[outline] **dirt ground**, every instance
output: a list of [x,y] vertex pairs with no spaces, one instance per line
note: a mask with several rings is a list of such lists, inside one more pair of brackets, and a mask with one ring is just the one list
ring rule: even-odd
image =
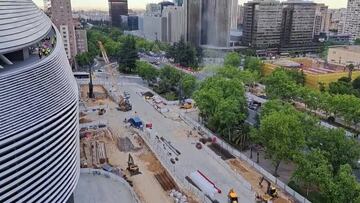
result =
[[[142,139],[137,135],[133,133],[130,129],[126,128],[124,124],[119,125],[118,121],[112,119],[117,117],[119,112],[114,108],[116,104],[108,98],[105,89],[101,86],[94,86],[95,95],[97,99],[87,99],[88,86],[84,84],[81,88],[81,97],[87,107],[91,107],[101,105],[108,105],[109,107],[106,113],[101,117],[98,116],[96,112],[80,113],[81,117],[81,123],[86,123],[95,121],[99,118],[105,118],[109,121],[106,129],[89,130],[82,133],[82,137],[80,141],[80,150],[81,162],[83,167],[101,167],[103,164],[94,165],[92,156],[93,156],[91,145],[94,141],[105,143],[105,149],[108,163],[115,168],[117,168],[132,181],[134,190],[142,202],[147,203],[171,203],[175,201],[169,196],[168,192],[164,191],[154,175],[165,170],[155,156],[144,143]],[[129,154],[131,154],[135,162],[139,167],[141,174],[131,176],[127,170],[126,171]],[[132,145],[134,145],[134,149],[122,152],[118,147],[117,142],[119,137],[125,138],[130,140]],[[192,200],[188,202],[196,202]]]
[[[263,183],[263,187],[262,188],[258,185],[261,177],[263,177],[258,173],[257,173],[255,169],[251,168],[249,168],[247,164],[242,161],[238,159],[231,159],[227,161],[231,168],[239,174],[241,174],[252,186],[256,193],[262,195],[267,192],[266,191],[266,184]],[[277,203],[291,203],[295,202],[293,201],[285,194],[279,190],[278,189],[279,197],[272,202]]]

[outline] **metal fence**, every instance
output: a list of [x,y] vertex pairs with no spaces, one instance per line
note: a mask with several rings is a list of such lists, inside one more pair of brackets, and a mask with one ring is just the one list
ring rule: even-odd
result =
[[130,192],[132,196],[136,203],[140,203],[141,202],[138,197],[134,191],[130,186],[123,178],[116,175],[100,169],[85,168],[81,168],[80,171],[81,174],[88,174],[97,175],[101,175],[107,178],[109,178],[114,181],[118,182],[125,186]]
[[299,202],[304,203],[311,203],[311,202],[301,195],[288,186],[280,180],[264,169],[259,165],[250,159],[244,154],[239,151],[240,150],[235,149],[230,145],[220,138],[214,134],[209,130],[205,127],[191,118],[183,114],[180,114],[180,118],[186,123],[194,128],[202,130],[202,131],[206,133],[202,136],[209,138],[217,137],[217,143],[219,144],[226,150],[234,156],[246,162],[253,167],[260,173],[267,178],[277,185],[277,187],[285,191],[295,199]]

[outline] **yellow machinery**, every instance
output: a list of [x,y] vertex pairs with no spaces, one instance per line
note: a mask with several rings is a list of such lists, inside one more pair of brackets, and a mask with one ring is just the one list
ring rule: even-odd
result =
[[129,154],[128,161],[128,165],[127,170],[130,172],[131,176],[135,175],[140,174],[140,173],[138,165],[136,165],[131,154]]
[[230,189],[229,194],[228,192],[228,197],[229,203],[238,203],[238,196],[236,192],[235,193],[234,189]]
[[264,181],[267,183],[267,187],[266,192],[262,197],[262,199],[264,202],[268,202],[274,198],[277,198],[278,196],[278,192],[276,188],[277,187],[272,186],[270,181],[268,180],[264,177],[263,177],[260,179],[259,186],[262,187],[263,180]]
[[181,109],[191,109],[193,107],[191,103],[185,103],[181,105],[180,108]]

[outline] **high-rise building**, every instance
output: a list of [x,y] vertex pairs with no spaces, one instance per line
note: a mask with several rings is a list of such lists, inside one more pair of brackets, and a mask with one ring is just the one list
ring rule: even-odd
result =
[[280,3],[279,1],[273,0],[259,0],[246,3],[244,7],[243,40],[243,44],[258,49],[280,49],[284,51],[312,51],[317,48],[313,41],[314,41],[314,29],[316,8],[317,4],[311,2],[298,0],[294,1],[288,1]]
[[282,20],[282,6],[279,1],[255,1],[249,2],[244,4],[244,12],[243,35],[243,45],[259,48],[278,48],[280,43],[280,39]]
[[161,6],[159,4],[151,3],[149,4],[147,4],[146,7],[145,15],[150,16],[161,16]]
[[108,0],[109,6],[109,12],[111,25],[115,27],[121,27],[122,25],[122,20],[121,16],[127,16],[128,14],[128,4],[127,0]]
[[182,6],[184,2],[184,0],[174,0],[172,1],[176,4],[174,5],[181,6]]
[[184,0],[184,5],[186,20],[186,40],[190,43],[195,46],[199,46],[200,44],[200,40],[201,36],[200,32],[201,28],[201,0]]
[[345,26],[347,9],[345,8],[341,8],[343,9],[329,9],[329,15],[330,21],[329,30],[336,31],[337,34],[343,34],[345,30]]
[[52,21],[56,26],[59,30],[63,39],[64,46],[69,60],[72,62],[77,54],[76,42],[75,29],[72,13],[71,2],[70,0],[51,0],[51,19]]
[[309,51],[313,46],[315,18],[316,8],[317,4],[312,2],[304,1],[288,1],[282,3],[283,7],[282,23],[281,40],[280,42],[283,49],[291,51],[292,50],[298,51],[303,48],[305,49],[310,48]]
[[319,36],[322,34],[328,34],[329,30],[330,22],[330,16],[328,11],[328,7],[324,4],[317,4],[316,8],[315,19],[314,32],[314,36]]
[[230,23],[232,1],[216,0],[202,0],[201,9],[201,45],[205,45],[219,47],[228,47],[230,39],[230,31],[231,21]]
[[238,26],[238,0],[231,0],[231,4],[230,9],[231,9],[230,14],[231,21],[230,28],[232,30],[237,30]]
[[1,37],[0,44],[0,101],[1,108],[0,115],[0,202],[4,203],[17,202],[73,202],[72,195],[80,175],[78,99],[78,88],[65,52],[62,38],[60,33],[47,16],[30,0],[12,1],[0,0],[1,7],[0,18],[0,36],[7,36]]
[[169,6],[164,8],[162,15],[164,17],[166,17],[167,21],[167,27],[166,25],[167,31],[167,42],[172,43],[180,41],[181,38],[185,38],[186,23],[185,22],[185,12],[184,7],[178,6]]
[[360,0],[348,0],[347,10],[346,17],[346,21],[344,31],[345,34],[349,34],[351,35],[351,39],[354,40],[358,38],[360,38]]
[[241,25],[243,25],[244,19],[244,14],[243,16],[244,12],[244,6],[240,5],[238,5],[238,11],[237,20],[238,26]]
[[158,16],[150,16],[144,15],[143,20],[143,27],[144,33],[143,33],[145,38],[153,41],[158,40],[163,42],[167,42],[167,19],[166,17]]

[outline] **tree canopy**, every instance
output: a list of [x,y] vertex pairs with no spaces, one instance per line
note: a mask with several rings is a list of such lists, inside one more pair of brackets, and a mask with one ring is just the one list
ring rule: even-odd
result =
[[134,37],[129,35],[127,35],[124,40],[119,51],[118,51],[117,55],[119,66],[120,73],[121,72],[130,73],[134,73],[136,70],[136,62],[139,58],[138,55],[138,51],[136,48],[136,42]]
[[227,66],[239,67],[241,63],[241,58],[239,54],[235,52],[231,52],[227,54],[224,60],[224,65]]

